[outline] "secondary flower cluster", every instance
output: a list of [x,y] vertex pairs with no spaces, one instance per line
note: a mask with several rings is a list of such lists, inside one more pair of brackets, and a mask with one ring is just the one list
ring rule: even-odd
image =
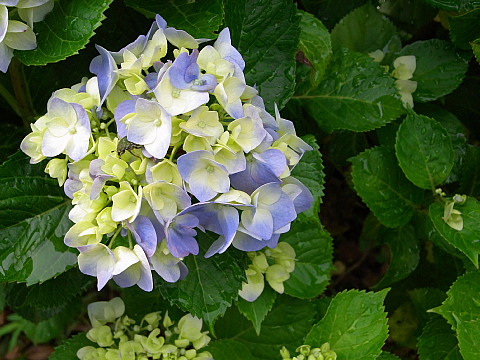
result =
[[275,249],[267,248],[257,252],[249,252],[248,255],[252,262],[248,267],[246,271],[247,282],[242,282],[242,289],[238,292],[242,298],[248,301],[253,302],[260,296],[264,289],[266,279],[270,286],[278,293],[283,294],[284,290],[284,282],[290,278],[290,273],[294,271],[295,267],[295,251],[291,245],[285,242],[279,242]]
[[330,349],[330,345],[328,342],[323,344],[320,348],[314,348],[312,349],[310,345],[303,345],[297,348],[296,351],[298,354],[292,358],[291,358],[288,350],[284,346],[280,351],[283,360],[337,360],[337,355],[334,351]]
[[206,351],[198,351],[209,344],[210,338],[207,331],[202,332],[202,320],[188,314],[182,317],[176,327],[166,312],[162,319],[161,312],[155,312],[145,315],[138,326],[134,320],[125,315],[125,306],[121,298],[115,298],[107,302],[103,301],[88,304],[88,313],[92,327],[87,333],[87,338],[93,342],[97,343],[100,347],[87,346],[78,350],[77,357],[82,360],[112,360],[116,359],[129,360],[146,360],[150,359],[179,360],[213,360],[212,355]]
[[[8,69],[10,63],[13,56],[13,50],[31,50],[36,48],[36,37],[33,31],[33,23],[42,21],[47,14],[54,8],[54,0],[0,0],[0,71],[5,73]],[[27,24],[17,20],[9,20],[11,13],[7,7],[17,7],[14,10],[18,15]]]
[[[137,285],[148,292],[153,289],[152,268],[166,281],[176,282],[189,272],[181,260],[190,254],[198,255],[197,230],[218,234],[205,253],[206,257],[225,252],[230,245],[244,251],[256,251],[268,246],[274,249],[281,233],[287,232],[297,214],[309,208],[313,200],[312,194],[300,181],[291,176],[290,172],[310,146],[297,136],[292,121],[283,119],[276,110],[275,118],[266,111],[262,99],[254,88],[246,84],[243,72],[245,64],[239,52],[232,46],[228,28],[221,31],[215,43],[198,49],[201,42],[183,31],[168,27],[164,19],[158,15],[149,32],[116,53],[97,46],[100,55],[91,62],[90,70],[96,75],[71,88],[55,91],[47,104],[48,113],[32,124],[32,131],[22,142],[21,149],[31,157],[31,163],[37,163],[48,157],[66,156],[50,160],[45,170],[61,184],[74,205],[68,216],[74,223],[65,236],[65,245],[79,249],[78,265],[82,273],[98,277],[98,290],[112,278],[120,287]],[[164,59],[167,53],[173,53],[174,61]]]

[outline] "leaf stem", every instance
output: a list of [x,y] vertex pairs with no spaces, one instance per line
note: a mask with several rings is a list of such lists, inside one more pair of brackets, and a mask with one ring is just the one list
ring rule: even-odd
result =
[[17,115],[21,117],[20,111],[18,105],[18,103],[16,99],[8,90],[5,86],[0,83],[0,94],[6,101],[14,111]]
[[14,57],[11,62],[9,70],[18,108],[18,112],[23,121],[24,125],[29,129],[31,124],[35,119],[36,115],[31,97],[27,81],[25,75],[23,66],[21,62],[15,57]]

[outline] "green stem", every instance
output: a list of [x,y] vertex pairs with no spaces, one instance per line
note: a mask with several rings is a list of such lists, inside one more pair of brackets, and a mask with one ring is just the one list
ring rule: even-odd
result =
[[21,117],[20,111],[18,105],[18,103],[14,96],[10,93],[6,87],[4,87],[0,82],[0,96],[2,96],[14,111],[17,115]]
[[9,71],[16,99],[18,106],[19,114],[21,117],[25,126],[30,129],[30,124],[35,120],[36,116],[27,81],[25,76],[24,69],[22,63],[18,59],[14,57],[11,62],[9,69]]

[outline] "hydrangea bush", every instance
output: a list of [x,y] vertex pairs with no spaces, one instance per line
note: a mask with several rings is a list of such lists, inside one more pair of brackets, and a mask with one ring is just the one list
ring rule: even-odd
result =
[[223,360],[338,359],[479,359],[480,326],[478,256],[480,252],[477,107],[480,48],[480,8],[477,1],[400,0],[340,2],[336,1],[244,0],[149,1],[141,0],[0,0],[0,105],[2,109],[0,191],[0,357],[62,360],[207,359]]

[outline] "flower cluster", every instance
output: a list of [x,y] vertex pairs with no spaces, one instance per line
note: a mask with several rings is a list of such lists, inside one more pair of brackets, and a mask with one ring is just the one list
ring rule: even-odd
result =
[[460,232],[463,228],[464,223],[461,211],[454,209],[454,205],[463,205],[468,200],[466,195],[455,194],[451,199],[445,198],[446,194],[442,190],[441,188],[437,188],[435,192],[440,198],[444,203],[444,214],[442,218],[448,226]]
[[249,252],[248,255],[252,262],[248,267],[246,271],[247,283],[243,282],[239,295],[244,299],[251,302],[255,301],[261,294],[264,288],[264,280],[266,279],[270,286],[278,293],[283,294],[284,290],[283,282],[290,278],[290,273],[294,271],[295,267],[295,250],[287,242],[279,242],[276,248],[266,248],[257,252]]
[[[36,37],[33,31],[33,23],[42,21],[47,14],[53,9],[54,4],[54,0],[0,0],[0,71],[5,73],[8,69],[10,63],[13,56],[13,50],[31,50],[36,48]],[[10,18],[13,12],[17,13],[20,19],[27,23],[16,20],[11,20]],[[16,7],[10,13],[8,7]]]
[[82,360],[142,360],[153,359],[176,360],[213,360],[212,355],[206,351],[198,351],[210,343],[209,331],[202,332],[202,320],[188,314],[182,317],[176,327],[166,312],[162,319],[161,312],[150,313],[144,316],[139,325],[136,325],[134,320],[124,314],[125,306],[121,298],[115,298],[107,302],[102,301],[89,304],[88,313],[92,327],[87,333],[87,338],[100,347],[87,346],[78,350],[77,357]]
[[395,83],[399,91],[404,106],[408,105],[411,109],[414,106],[412,94],[416,91],[417,87],[417,82],[412,80],[411,79],[416,68],[416,57],[413,55],[409,55],[407,56],[401,56],[395,59],[393,64],[394,68],[392,73],[393,77],[397,79]]
[[312,349],[310,345],[303,345],[297,348],[296,351],[298,354],[292,358],[291,358],[288,350],[284,346],[280,351],[283,360],[337,360],[337,355],[334,351],[330,349],[330,345],[328,342],[323,344],[320,348],[314,348]]
[[[163,18],[158,16],[148,32],[116,53],[97,46],[100,55],[91,61],[90,70],[95,76],[72,87],[54,92],[47,105],[48,112],[32,125],[32,132],[22,141],[21,148],[31,159],[31,163],[37,163],[48,157],[56,157],[48,162],[46,171],[59,182],[74,205],[68,216],[74,223],[65,236],[65,245],[79,249],[78,265],[82,273],[98,277],[98,290],[112,278],[121,288],[136,285],[149,292],[153,287],[152,268],[167,282],[174,282],[186,276],[188,270],[182,261],[185,256],[198,254],[197,231],[210,231],[218,236],[205,253],[206,257],[225,252],[230,245],[243,251],[256,251],[266,247],[275,248],[281,233],[287,232],[296,215],[312,206],[313,196],[301,182],[289,174],[310,146],[297,136],[292,122],[282,118],[277,110],[274,117],[267,112],[256,89],[246,84],[243,72],[245,64],[239,52],[232,46],[228,28],[221,31],[216,42],[199,50],[199,44],[206,40],[196,40],[186,32],[169,27]],[[167,53],[173,53],[174,61],[165,59]]]

